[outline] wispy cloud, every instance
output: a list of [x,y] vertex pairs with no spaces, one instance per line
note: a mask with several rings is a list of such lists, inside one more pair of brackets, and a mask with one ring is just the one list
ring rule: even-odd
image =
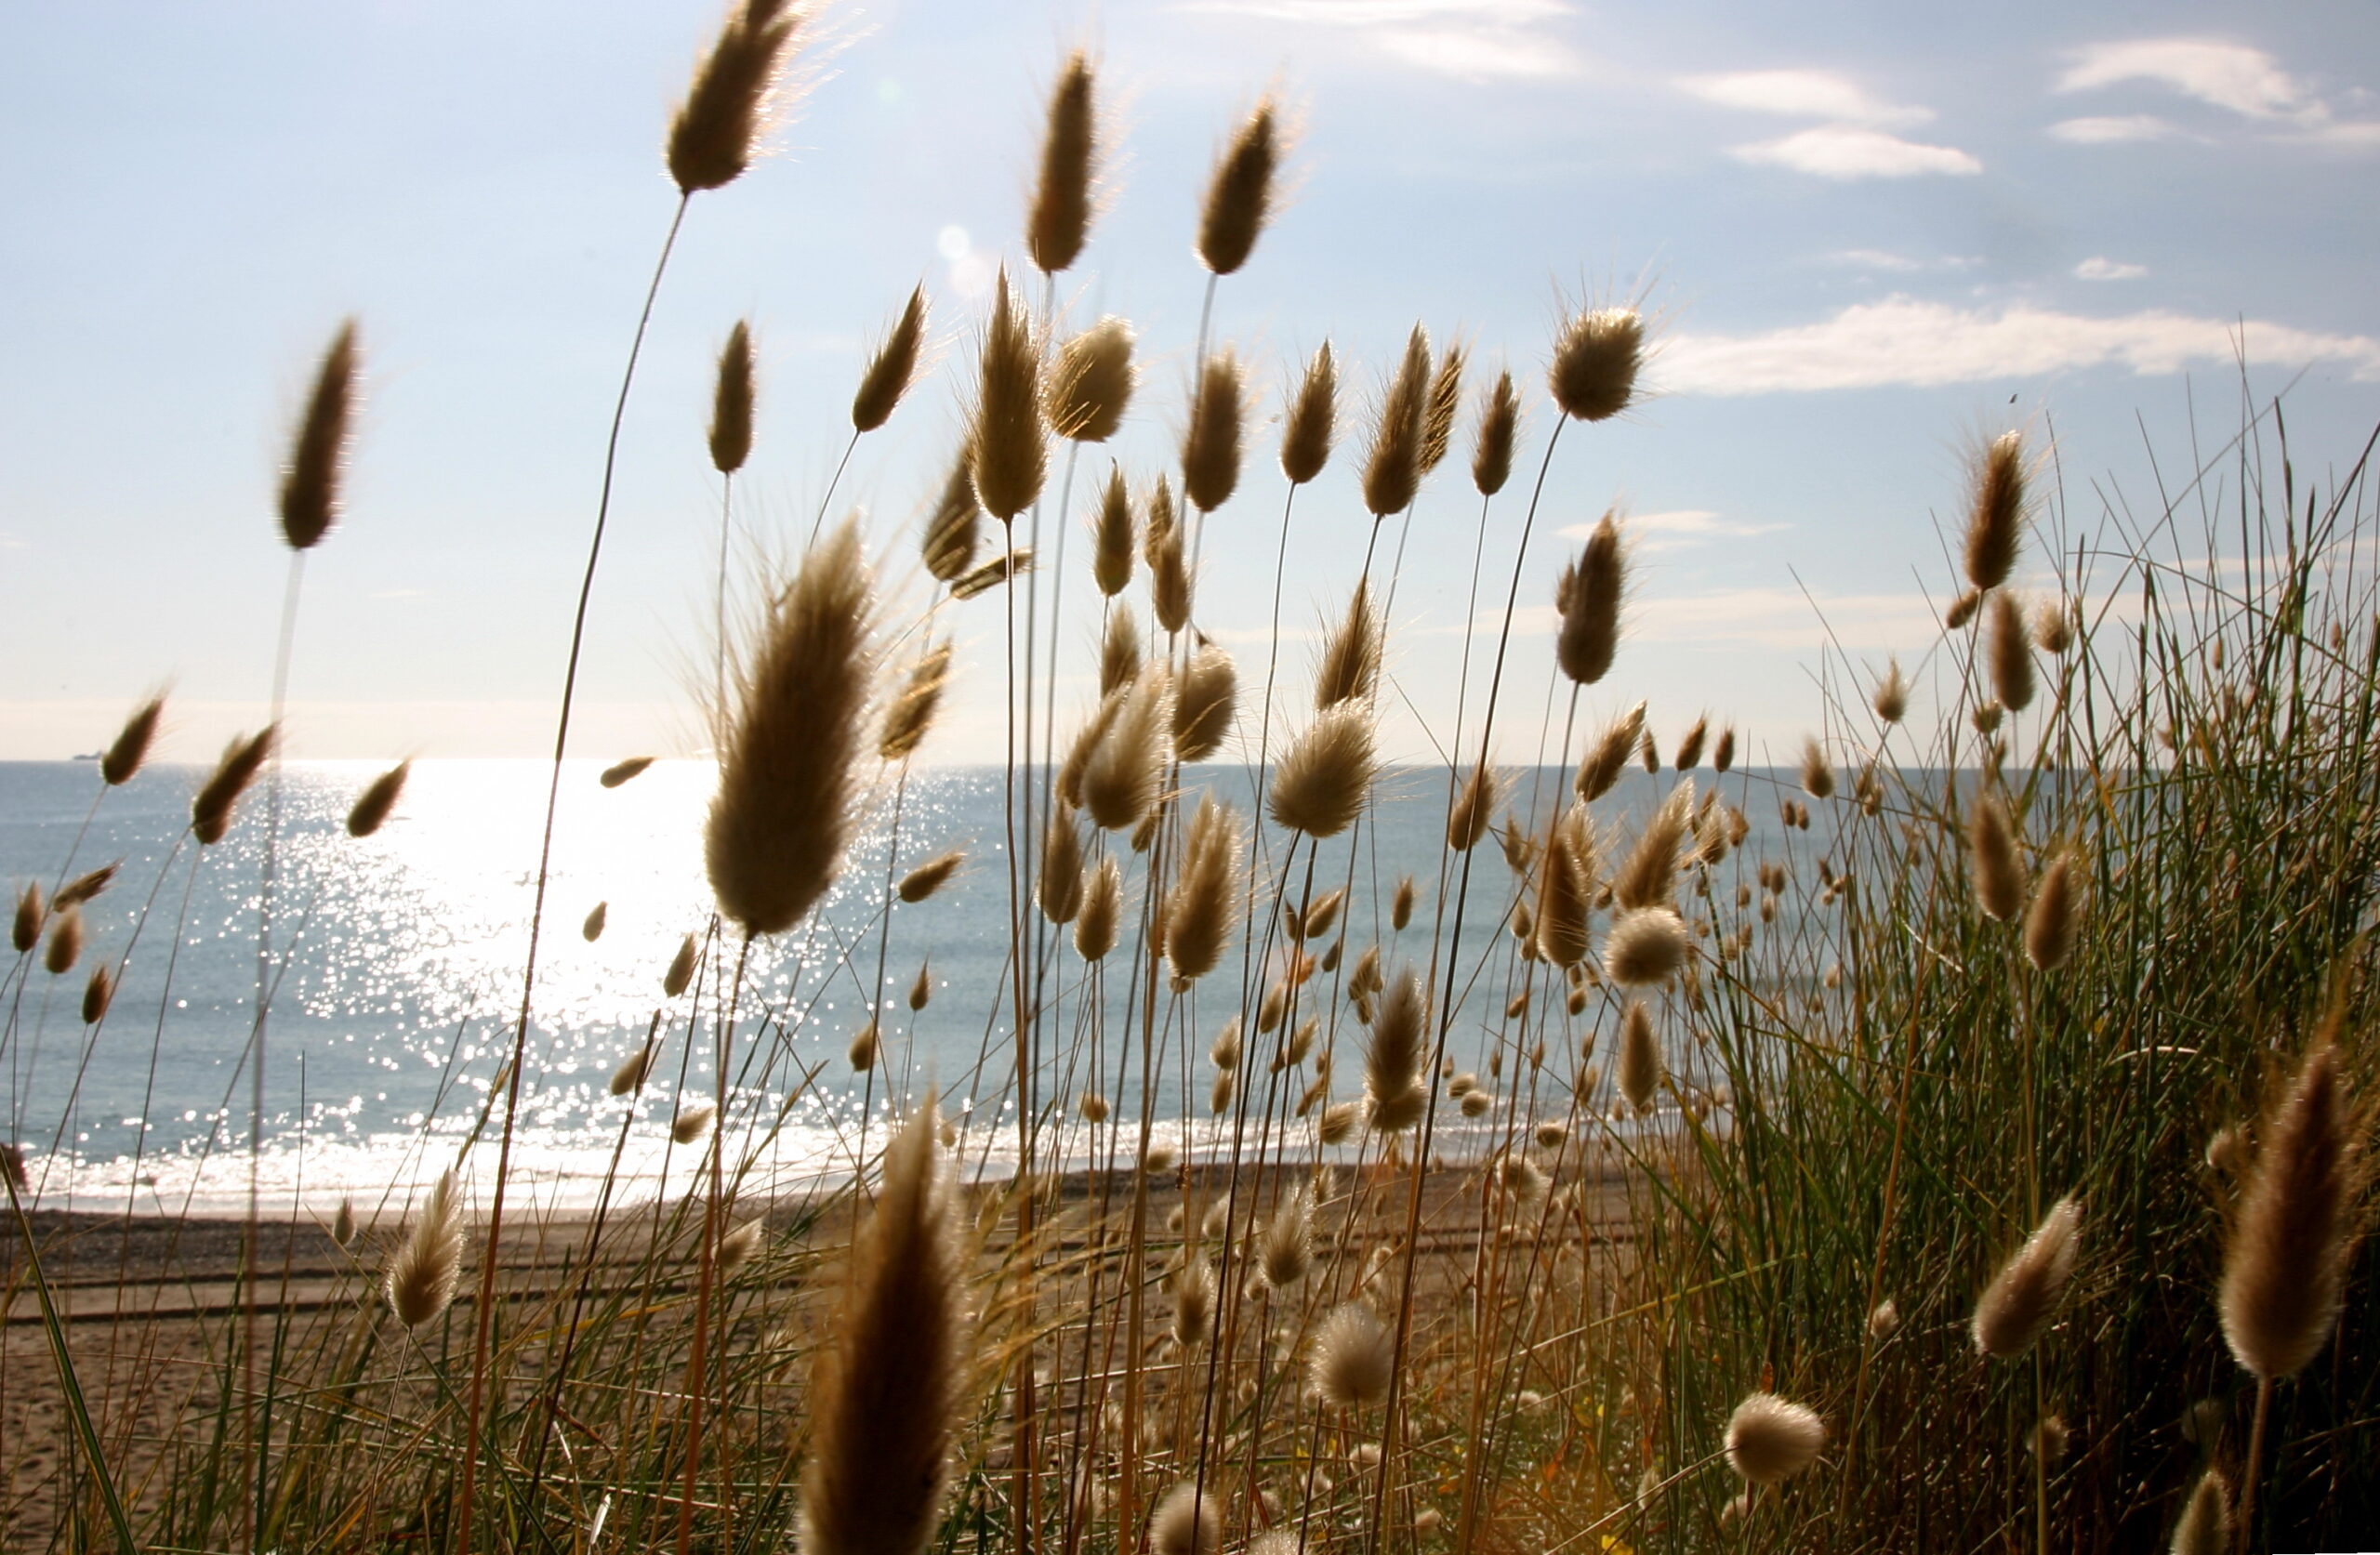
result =
[[2075,267],[2073,273],[2077,278],[2095,281],[2117,281],[2141,278],[2149,273],[2147,267],[2141,264],[2118,261],[2100,255],[2084,259]]
[[[2340,119],[2331,104],[2263,49],[2220,38],[2179,36],[2105,42],[2081,49],[2056,84],[2060,92],[2078,92],[2139,82],[2156,85],[2293,138],[2347,147],[2380,146],[2380,122]],[[2066,127],[2159,123],[2145,117],[2132,120],[2072,120],[2052,129],[2054,134]],[[2152,138],[2138,134],[2095,135],[2086,130],[2063,136],[2075,141]]]
[[[1938,632],[1940,605],[1917,591],[1810,596],[1790,587],[1747,587],[1688,595],[1642,597],[1628,606],[1627,637],[1632,643],[1675,642],[1703,647],[1717,643],[1744,643],[1777,649],[1803,649],[1835,643],[1856,651],[1927,640]],[[1551,605],[1532,605],[1514,612],[1512,629],[1515,638],[1551,636],[1559,629],[1559,615]],[[1472,623],[1474,633],[1496,633],[1502,627],[1502,614],[1486,612]],[[1432,630],[1450,635],[1462,629],[1451,625]]]
[[1385,56],[1403,64],[1466,80],[1554,78],[1578,74],[1582,61],[1548,26],[1573,14],[1567,0],[1187,0],[1182,10],[1295,26],[1333,29],[1357,34]]
[[1980,161],[1958,148],[1912,141],[1881,129],[1857,125],[1818,125],[1778,139],[1733,147],[1732,154],[1745,162],[1784,166],[1799,172],[1839,180],[1936,175],[1971,176],[1983,170]]
[[2046,133],[2054,138],[2077,144],[2107,144],[2152,141],[2181,137],[2180,128],[2155,115],[2140,114],[2124,116],[2085,116],[2060,121],[2050,125]]
[[[1762,523],[1732,519],[1710,509],[1677,509],[1621,515],[1622,527],[1632,546],[1642,550],[1663,550],[1683,548],[1716,539],[1751,537],[1778,532],[1788,527],[1780,523]],[[1563,527],[1560,533],[1565,538],[1586,540],[1595,526],[1590,522]]]
[[1735,395],[1898,386],[1925,387],[2032,376],[2106,366],[2122,366],[2142,375],[2171,374],[2197,364],[2229,363],[2242,346],[2251,363],[2285,367],[2324,362],[2343,366],[2359,381],[2380,381],[2380,339],[2308,331],[2260,321],[2240,323],[2156,310],[2097,318],[2022,305],[1991,311],[1897,297],[1846,308],[1823,322],[1740,336],[1686,334],[1670,340],[1659,360],[1659,387],[1668,392]]
[[1934,116],[1930,109],[1887,103],[1850,78],[1838,72],[1814,70],[1776,70],[1686,76],[1678,85],[1691,95],[1722,106],[1747,111],[1875,125],[1924,124]]
[[1894,251],[1865,248],[1852,248],[1838,251],[1825,257],[1830,262],[1861,270],[1906,273],[1969,269],[1979,262],[1975,257],[1950,255],[1923,256],[1904,254]]

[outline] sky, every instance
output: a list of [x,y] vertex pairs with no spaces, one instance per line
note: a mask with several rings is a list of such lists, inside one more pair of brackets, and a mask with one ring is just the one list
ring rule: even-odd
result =
[[[704,751],[721,492],[703,443],[713,353],[739,318],[760,343],[757,450],[734,492],[738,598],[796,560],[849,438],[848,400],[867,351],[914,283],[929,292],[938,362],[885,429],[859,441],[830,505],[860,516],[896,633],[926,606],[915,531],[961,431],[994,275],[1017,263],[1046,88],[1069,47],[1096,55],[1104,135],[1100,213],[1087,254],[1054,290],[1064,328],[1120,313],[1138,331],[1144,380],[1127,429],[1048,496],[1044,542],[1078,521],[1113,458],[1144,483],[1175,457],[1205,277],[1190,251],[1200,189],[1229,128],[1267,90],[1295,109],[1288,202],[1215,301],[1214,334],[1250,365],[1258,407],[1240,491],[1208,527],[1197,620],[1262,680],[1282,516],[1276,417],[1298,364],[1327,338],[1343,363],[1342,450],[1291,516],[1279,655],[1299,686],[1372,537],[1353,478],[1386,370],[1415,322],[1522,384],[1527,473],[1554,427],[1542,366],[1566,306],[1635,302],[1656,324],[1644,401],[1624,418],[1563,431],[1527,551],[1500,755],[1529,759],[1544,721],[1553,576],[1600,512],[1618,505],[1633,544],[1627,637],[1587,716],[1643,698],[1665,737],[1704,711],[1780,754],[1890,652],[1916,664],[1937,639],[1966,456],[1983,437],[2025,428],[2068,536],[2094,533],[2105,504],[2142,510],[2282,389],[2295,463],[2313,479],[2351,463],[2379,417],[2380,15],[2365,5],[1600,4],[1586,0],[1186,0],[1144,4],[842,0],[804,30],[799,101],[749,174],[691,203],[627,410],[610,535],[592,597],[575,752],[592,758]],[[342,317],[361,323],[367,389],[342,525],[307,560],[290,691],[289,750],[316,758],[527,756],[547,750],[618,373],[673,203],[659,141],[718,14],[710,0],[0,5],[0,758],[54,758],[99,746],[139,696],[171,687],[165,757],[198,761],[264,716],[287,566],[272,517],[278,464],[316,355]],[[1486,598],[1500,606],[1529,495],[1526,474],[1486,509],[1467,483],[1469,416],[1401,537],[1382,742],[1395,759],[1434,760],[1454,703],[1474,548],[1486,534]],[[1002,628],[997,594],[945,616],[960,671],[930,760],[998,758]],[[1060,628],[1062,719],[1087,703],[1095,618],[1078,541]]]

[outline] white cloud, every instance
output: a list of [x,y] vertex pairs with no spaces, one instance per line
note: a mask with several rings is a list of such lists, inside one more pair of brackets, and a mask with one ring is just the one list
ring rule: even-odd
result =
[[1828,178],[1897,178],[1929,175],[1972,175],[1981,171],[1981,162],[1957,148],[1910,141],[1881,129],[1851,125],[1818,125],[1776,140],[1740,146],[1731,149],[1737,158],[1751,163],[1773,165]]
[[2176,126],[2154,115],[2144,114],[2124,116],[2081,117],[2061,121],[2049,126],[2048,135],[2075,144],[2104,144],[2149,141],[2177,137],[2181,133]]
[[1934,270],[1954,270],[1971,268],[1979,261],[1974,257],[1963,256],[1916,256],[1878,249],[1855,248],[1838,251],[1826,257],[1833,262],[1857,269],[1906,273]]
[[[1856,650],[1932,639],[1940,631],[1940,604],[1915,591],[1867,594],[1807,595],[1792,587],[1745,587],[1694,595],[1639,598],[1629,604],[1626,635],[1629,642],[1675,642],[1702,647],[1724,642],[1787,649],[1841,646]],[[1513,613],[1513,635],[1517,638],[1551,636],[1559,629],[1559,616],[1550,604],[1523,606]],[[1472,623],[1474,633],[1494,634],[1503,626],[1500,610],[1482,613]],[[1462,628],[1449,625],[1434,631],[1452,635]]]
[[2104,366],[2125,366],[2139,374],[2170,374],[2196,364],[2230,364],[2242,338],[2250,362],[2279,367],[2325,362],[2346,367],[2358,381],[2380,381],[2380,339],[2307,331],[2264,322],[2196,318],[2158,310],[2096,318],[2022,305],[1991,311],[1896,297],[1844,309],[1823,322],[1743,336],[1683,335],[1671,339],[1659,358],[1659,389],[1669,392],[1733,395],[1897,386],[1927,387],[2037,376]]
[[1578,74],[1582,63],[1575,53],[1544,27],[1573,14],[1567,0],[1188,0],[1183,10],[1297,26],[1333,28],[1355,33],[1397,62],[1468,80],[1554,78]]
[[2085,259],[2076,266],[2073,272],[2078,279],[2098,281],[2113,281],[2137,279],[2148,274],[2147,267],[2136,263],[2121,262],[2098,255]]
[[1925,122],[1934,116],[1930,109],[1884,103],[1851,79],[1836,72],[1810,70],[1775,70],[1684,77],[1678,84],[1686,91],[1712,103],[1740,110],[1866,125],[1909,125]]
[[2058,90],[2069,92],[2142,80],[2154,82],[2212,105],[2254,119],[2290,119],[2320,106],[2268,54],[2250,46],[2210,38],[2172,37],[2107,43],[2085,47],[2058,82]]
[[[1787,526],[1778,523],[1759,523],[1729,519],[1711,509],[1676,509],[1654,512],[1620,514],[1620,524],[1632,546],[1640,550],[1668,550],[1699,545],[1712,539],[1750,537],[1778,532]],[[1559,533],[1567,539],[1585,540],[1593,530],[1595,524],[1583,523],[1564,527]]]

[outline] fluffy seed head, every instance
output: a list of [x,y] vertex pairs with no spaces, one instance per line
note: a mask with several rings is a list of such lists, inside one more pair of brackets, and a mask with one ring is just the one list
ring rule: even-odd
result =
[[1085,1091],[1078,1099],[1078,1113],[1084,1120],[1095,1125],[1105,1122],[1111,1114],[1110,1104],[1104,1096],[1097,1092]]
[[1509,480],[1520,420],[1520,404],[1511,374],[1502,370],[1483,399],[1473,463],[1474,484],[1483,496],[1494,496]]
[[352,412],[359,353],[354,321],[343,323],[324,353],[294,438],[280,493],[280,521],[284,541],[294,550],[307,550],[322,540],[337,519],[340,490]]
[[1081,252],[1090,224],[1096,141],[1094,72],[1085,52],[1077,48],[1067,56],[1051,88],[1038,179],[1026,227],[1027,249],[1036,267],[1050,275],[1068,270]]
[[1025,576],[1032,570],[1033,553],[1029,547],[1015,547],[965,573],[948,585],[952,598],[960,600],[968,600]]
[[1357,1107],[1354,1101],[1337,1103],[1326,1108],[1317,1125],[1317,1140],[1326,1146],[1342,1143],[1353,1135],[1357,1119]]
[[132,779],[145,760],[162,718],[163,696],[153,696],[134,710],[102,757],[99,771],[104,784],[117,787]]
[[1878,1302],[1869,1314],[1866,1324],[1867,1331],[1871,1338],[1881,1341],[1897,1332],[1901,1321],[1896,1299],[1885,1298]]
[[1428,1017],[1428,1001],[1418,971],[1408,966],[1389,982],[1371,1028],[1365,1057],[1366,1088],[1371,1127],[1383,1133],[1396,1132],[1419,1123],[1429,1103],[1423,1071],[1425,1026]]
[[47,911],[41,888],[37,882],[28,882],[21,890],[17,899],[12,923],[12,947],[21,955],[35,947],[46,920]]
[[1408,874],[1400,878],[1392,900],[1392,928],[1401,932],[1409,924],[1415,905],[1417,890],[1414,877]]
[[2010,1360],[2027,1351],[2050,1324],[2069,1284],[2079,1251],[2080,1206],[2070,1194],[2056,1203],[2026,1242],[2004,1262],[1977,1302],[1971,1322],[1971,1336],[1978,1354]]
[[[1175,1272],[1171,1283],[1174,1304],[1172,1333],[1177,1343],[1185,1350],[1194,1350],[1203,1345],[1209,1336],[1215,1305],[1216,1281],[1213,1266],[1205,1258],[1191,1257]],[[1188,1234],[1198,1234],[1195,1221]]]
[[336,1245],[343,1248],[350,1246],[354,1242],[357,1232],[357,1223],[351,1198],[343,1197],[334,1219],[331,1234]]
[[761,1219],[754,1219],[727,1231],[721,1236],[716,1252],[717,1268],[722,1275],[730,1273],[749,1260],[761,1247],[766,1226]]
[[1263,1270],[1267,1284],[1276,1291],[1286,1290],[1302,1278],[1311,1265],[1311,1199],[1307,1191],[1301,1187],[1285,1195],[1265,1226],[1261,1247]]
[[1342,620],[1328,633],[1316,675],[1315,705],[1318,712],[1343,703],[1369,698],[1377,685],[1381,658],[1381,634],[1377,616],[1369,602],[1368,579],[1359,579]]
[[879,1022],[870,1021],[854,1035],[847,1050],[847,1057],[853,1072],[864,1074],[873,1070],[880,1052],[881,1040]]
[[1344,889],[1335,890],[1314,901],[1305,913],[1297,936],[1303,940],[1318,940],[1328,935],[1334,925],[1344,900]]
[[1878,717],[1886,723],[1898,724],[1907,714],[1909,688],[1896,656],[1889,660],[1886,674],[1877,683],[1872,697],[1872,706]]
[[1192,398],[1188,426],[1181,450],[1184,498],[1201,511],[1211,512],[1228,501],[1236,487],[1241,464],[1242,436],[1247,411],[1244,377],[1233,349],[1228,346],[1210,355],[1203,364]]
[[1565,570],[1556,596],[1562,616],[1556,643],[1557,663],[1565,674],[1580,684],[1594,684],[1611,668],[1620,636],[1620,615],[1624,586],[1625,563],[1614,512],[1606,511],[1589,537],[1576,564]]
[[705,839],[708,877],[721,912],[750,934],[780,933],[800,921],[826,891],[840,868],[856,798],[853,772],[874,669],[868,627],[870,581],[854,523],[846,521],[826,539],[771,608],[758,644],[738,672],[740,702],[721,733],[719,786],[707,817]]
[[463,1244],[460,1212],[451,1172],[442,1176],[386,1272],[385,1292],[397,1319],[407,1328],[419,1328],[443,1312],[452,1300],[460,1266]]
[[2022,908],[2025,890],[2024,871],[2005,802],[1996,791],[1988,789],[1978,795],[1970,811],[1968,827],[1977,903],[1987,916],[1997,921],[2011,921]]
[[2079,910],[2071,855],[2060,853],[2043,873],[2026,918],[2024,938],[2026,954],[2037,969],[2053,972],[2065,965],[2073,951],[2078,925]]
[[1694,814],[1694,784],[1690,780],[1680,780],[1648,819],[1633,850],[1611,883],[1614,901],[1624,910],[1670,905],[1673,900],[1681,850],[1692,833]]
[[1136,385],[1133,359],[1134,335],[1128,322],[1109,315],[1062,344],[1050,376],[1048,413],[1052,429],[1061,436],[1080,442],[1104,442],[1118,429]]
[[1589,947],[1588,918],[1591,908],[1594,865],[1593,846],[1583,805],[1574,803],[1554,823],[1539,859],[1539,885],[1534,928],[1538,957],[1554,966],[1570,967],[1583,963]]
[[1045,916],[1053,923],[1062,925],[1073,921],[1081,908],[1084,886],[1081,845],[1072,805],[1062,798],[1048,821],[1037,886],[1038,899]]
[[1627,1103],[1640,1114],[1650,1109],[1665,1071],[1647,1006],[1640,999],[1631,1001],[1623,1016],[1614,1079]]
[[1804,790],[1813,797],[1823,800],[1831,797],[1836,787],[1836,776],[1823,746],[1815,735],[1805,736],[1799,777]]
[[408,760],[378,775],[362,792],[354,802],[346,819],[346,829],[350,837],[360,838],[371,837],[384,824],[403,793],[409,775],[410,764]]
[[1744,1399],[1731,1415],[1726,1432],[1726,1452],[1731,1469],[1752,1484],[1772,1484],[1792,1477],[1810,1467],[1826,1443],[1825,1424],[1815,1410],[1767,1392],[1756,1392]]
[[1964,547],[1965,573],[1975,591],[1989,591],[2004,584],[2013,571],[2018,553],[2026,503],[2026,463],[2021,433],[2012,430],[1996,437],[1977,455],[1972,476],[1972,497]]
[[1639,908],[1621,914],[1604,942],[1604,974],[1621,987],[1643,987],[1675,977],[1696,941],[1673,908]]
[[963,852],[952,849],[909,870],[901,879],[895,891],[903,902],[913,903],[928,899],[951,878],[965,860]]
[[667,162],[673,179],[683,194],[722,187],[743,174],[759,146],[787,46],[800,18],[787,0],[745,0],[730,17],[697,72],[686,98],[675,116],[667,143]]
[[1550,388],[1556,403],[1567,415],[1592,422],[1603,421],[1626,410],[1633,401],[1643,356],[1644,332],[1642,318],[1633,308],[1606,308],[1580,310],[1566,323],[1556,342],[1549,372]]
[[[1616,784],[1644,728],[1646,705],[1642,701],[1613,719],[1583,757],[1573,784],[1580,799],[1592,802],[1608,793]],[[1730,743],[1729,735],[1722,735],[1723,745]]]
[[1031,506],[1039,494],[1046,477],[1047,455],[1041,389],[1041,357],[1024,302],[1015,294],[1003,269],[998,277],[994,310],[981,348],[979,390],[970,441],[973,488],[982,507],[1005,524]]
[[2043,650],[2054,655],[2064,655],[2073,644],[2077,628],[2075,611],[2061,598],[2042,600],[2033,623],[2033,639]]
[[1730,726],[1721,731],[1712,752],[1712,765],[1715,771],[1722,773],[1727,772],[1733,765],[1736,744],[1736,732]]
[[1990,618],[1990,665],[1996,699],[2010,711],[2024,711],[2035,698],[2036,679],[2029,625],[2021,602],[2003,589],[1991,595]]
[[932,999],[932,984],[930,962],[921,962],[919,969],[906,997],[907,1006],[912,1012],[922,1010]]
[[608,902],[599,902],[588,914],[582,924],[582,937],[589,943],[600,939],[606,926],[608,917]]
[[192,799],[192,835],[204,846],[220,841],[230,828],[238,801],[263,765],[276,740],[278,725],[271,725],[252,737],[234,737],[227,745],[215,769]]
[[81,1001],[81,1019],[86,1025],[96,1024],[103,1019],[112,999],[116,985],[115,972],[108,962],[100,961],[92,966]]
[[1362,474],[1362,495],[1366,507],[1378,520],[1404,510],[1416,497],[1421,472],[1421,454],[1431,394],[1432,355],[1427,332],[1417,323],[1409,336],[1406,350],[1383,394],[1379,419]]
[[1689,728],[1679,743],[1673,760],[1674,767],[1681,771],[1690,771],[1699,764],[1708,735],[1708,717],[1699,717]]
[[1130,583],[1133,566],[1133,521],[1129,489],[1120,466],[1111,463],[1110,474],[1096,511],[1091,520],[1094,579],[1103,596],[1111,599],[1122,592]]
[[927,305],[921,284],[914,288],[898,318],[874,352],[865,371],[852,404],[852,419],[856,432],[868,432],[884,426],[919,376],[927,316]]
[[2170,1548],[2171,1555],[2228,1555],[2233,1541],[2228,1483],[2219,1470],[2210,1466],[2202,1471],[2177,1522]]
[[1282,136],[1277,105],[1269,96],[1261,99],[1241,125],[1214,165],[1203,204],[1197,249],[1202,263],[1216,275],[1229,275],[1243,267],[1271,214]]
[[1179,528],[1169,527],[1149,556],[1151,606],[1158,626],[1168,633],[1179,633],[1188,626],[1192,608],[1193,586],[1184,548],[1184,536]]
[[1154,810],[1164,782],[1167,749],[1175,717],[1172,679],[1162,662],[1153,661],[1143,668],[1130,689],[1118,697],[1117,708],[1083,767],[1079,781],[1082,807],[1096,824],[1109,831],[1130,829]]
[[707,439],[709,452],[715,468],[723,475],[737,472],[747,460],[752,445],[755,399],[755,363],[748,322],[739,320],[733,327],[719,355],[716,367],[713,406]]
[[1325,711],[1296,743],[1276,771],[1268,800],[1271,816],[1276,824],[1316,838],[1336,836],[1353,823],[1362,810],[1377,765],[1368,708],[1350,702]]
[[1102,960],[1117,943],[1121,910],[1121,874],[1117,861],[1112,855],[1102,858],[1096,868],[1088,873],[1082,893],[1082,903],[1075,920],[1074,940],[1078,954],[1088,963]]
[[1238,885],[1240,841],[1236,818],[1230,807],[1218,805],[1210,793],[1205,793],[1184,835],[1178,876],[1165,905],[1163,948],[1173,978],[1182,981],[1195,980],[1212,970],[1221,957],[1229,925],[1235,916]]
[[962,451],[947,478],[934,509],[926,521],[921,541],[921,556],[929,573],[940,583],[951,584],[970,570],[976,552],[981,508],[972,485],[972,454]]
[[1342,1409],[1369,1408],[1384,1402],[1395,1377],[1395,1336],[1368,1306],[1352,1302],[1338,1307],[1324,1323],[1315,1340],[1311,1370],[1314,1387],[1330,1405]]
[[615,1070],[608,1083],[609,1093],[615,1097],[627,1096],[641,1089],[651,1070],[657,1052],[649,1044],[634,1048]]
[[703,1140],[709,1132],[716,1114],[715,1105],[707,1102],[696,1102],[681,1106],[675,1114],[671,1126],[671,1138],[678,1145],[690,1146]]
[[1420,463],[1424,475],[1435,469],[1448,451],[1461,399],[1461,378],[1467,357],[1467,348],[1459,341],[1450,344],[1441,357],[1434,373],[1424,412]]
[[697,948],[694,936],[688,932],[684,937],[665,971],[663,985],[666,997],[674,998],[682,994],[690,983],[697,963]]
[[816,1555],[921,1555],[940,1521],[965,1352],[959,1311],[968,1298],[967,1267],[956,1245],[952,1195],[939,1180],[935,1147],[937,1111],[931,1092],[886,1152],[880,1193],[853,1255],[832,1340],[820,1350],[811,1370],[812,1438],[800,1488],[800,1548]]
[[1232,728],[1237,687],[1235,669],[1229,654],[1218,645],[1209,642],[1193,654],[1182,673],[1173,706],[1173,737],[1176,758],[1184,763],[1206,759],[1223,745]]
[[1448,826],[1448,846],[1458,851],[1466,851],[1476,845],[1488,833],[1500,788],[1494,772],[1484,761],[1474,766],[1450,807]]
[[1292,485],[1305,484],[1316,479],[1328,463],[1335,435],[1337,376],[1331,348],[1327,340],[1312,357],[1286,415],[1280,453],[1281,468]]
[[1979,591],[1971,587],[1956,598],[1945,613],[1944,624],[1947,630],[1954,631],[1962,629],[1972,621],[1984,597]]
[[2303,1370],[2326,1344],[2342,1307],[2347,1268],[2360,1233],[2362,1190],[2367,1177],[2339,1050],[2325,1034],[2256,1130],[2258,1144],[2227,1238],[2219,1304],[2226,1340],[2237,1363],[2262,1380],[2281,1381]]
[[1177,1483],[1153,1513],[1149,1530],[1149,1540],[1153,1555],[1221,1555],[1223,1534],[1222,1513],[1212,1499],[1200,1492],[1195,1480]]

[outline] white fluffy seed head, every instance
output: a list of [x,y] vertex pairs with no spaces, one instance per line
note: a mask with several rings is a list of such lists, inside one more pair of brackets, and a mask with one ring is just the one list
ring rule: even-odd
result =
[[1800,1473],[1815,1461],[1826,1440],[1825,1423],[1814,1410],[1769,1392],[1756,1392],[1742,1400],[1731,1416],[1726,1431],[1726,1451],[1731,1469],[1752,1484],[1774,1484]]
[[2054,1206],[2027,1241],[2007,1259],[1977,1302],[1971,1323],[1971,1336],[1979,1355],[2010,1360],[2027,1351],[2049,1325],[2070,1281],[2078,1254],[2080,1205],[2070,1194]]
[[1312,1363],[1312,1382],[1327,1402],[1342,1410],[1368,1407],[1384,1402],[1395,1374],[1395,1338],[1368,1306],[1350,1302],[1335,1310],[1316,1336]]
[[1157,1509],[1150,1522],[1149,1539],[1153,1555],[1220,1555],[1223,1537],[1223,1520],[1215,1500],[1201,1492],[1194,1480],[1177,1483]]

